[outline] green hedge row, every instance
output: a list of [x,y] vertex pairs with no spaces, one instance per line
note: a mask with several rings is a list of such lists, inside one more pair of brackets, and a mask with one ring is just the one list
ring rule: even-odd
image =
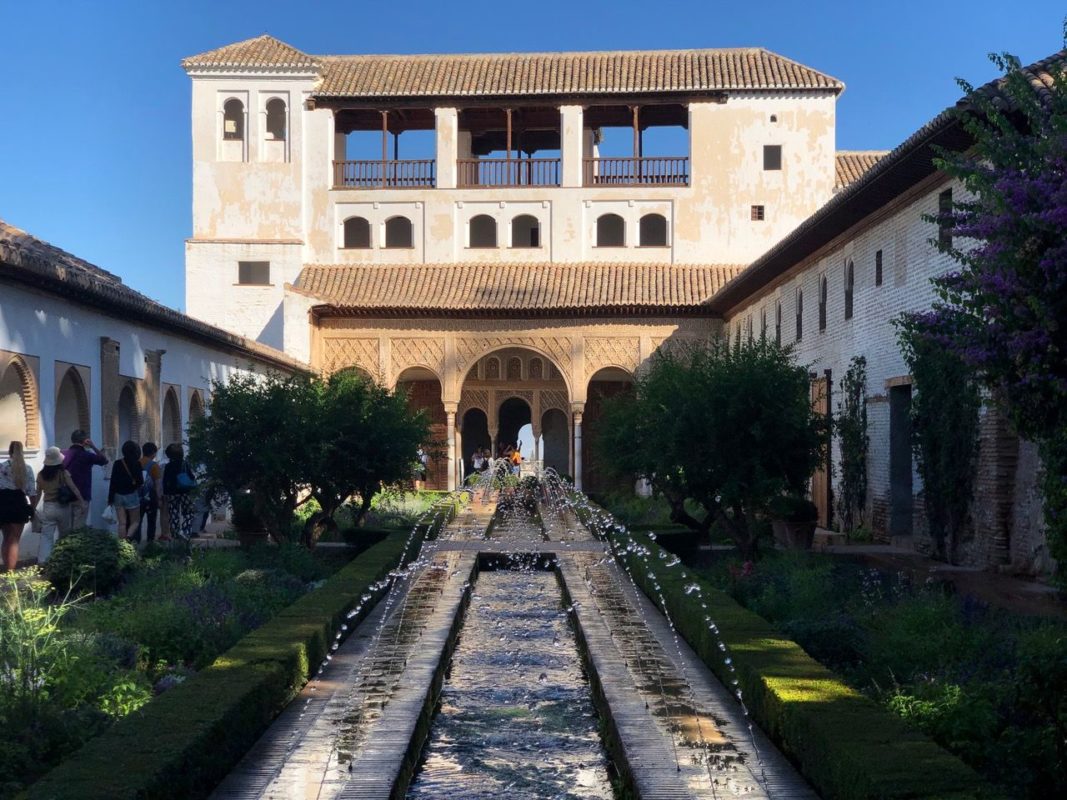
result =
[[[23,796],[29,800],[132,800],[136,798],[189,798],[205,796],[250,748],[262,731],[303,686],[325,656],[347,614],[369,587],[398,565],[407,534],[395,533],[366,550],[318,589],[306,595],[247,636],[194,677],[154,699],[141,711],[121,720],[29,788]],[[368,603],[362,611],[366,614],[374,604]]]
[[[680,633],[714,672],[726,683],[732,678],[722,658],[731,655],[749,712],[826,800],[858,800],[870,798],[922,798],[926,800],[955,800],[1002,797],[967,765],[851,687],[759,616],[743,608],[727,595],[698,580],[703,594],[686,594],[685,587],[695,582],[692,575],[682,578],[680,568],[666,568],[658,546],[639,533],[634,536],[653,551],[647,563],[637,555],[629,555],[634,579],[656,604],[662,606],[649,571],[659,583],[668,612]],[[729,653],[723,653],[704,618],[707,614],[716,624]]]

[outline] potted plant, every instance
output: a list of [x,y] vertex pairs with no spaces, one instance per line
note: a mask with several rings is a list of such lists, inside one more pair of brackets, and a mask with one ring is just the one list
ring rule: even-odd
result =
[[814,503],[805,497],[793,494],[783,495],[775,500],[771,508],[771,521],[774,538],[777,544],[785,549],[804,550],[811,549],[818,518],[818,511]]
[[255,512],[253,499],[251,494],[242,492],[232,498],[232,525],[237,534],[241,546],[246,548],[265,543],[269,540],[269,535],[264,525]]

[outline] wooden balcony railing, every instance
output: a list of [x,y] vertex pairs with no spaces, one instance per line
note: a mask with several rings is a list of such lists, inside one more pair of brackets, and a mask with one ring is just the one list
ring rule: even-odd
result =
[[560,182],[560,159],[457,159],[457,184],[461,187],[507,187],[530,186],[558,186]]
[[584,183],[588,186],[687,186],[689,182],[688,157],[661,157],[619,158],[610,157],[606,158],[588,158],[584,160]]
[[424,160],[372,160],[334,161],[334,187],[366,189],[375,188],[433,188],[435,184],[435,162],[432,158]]

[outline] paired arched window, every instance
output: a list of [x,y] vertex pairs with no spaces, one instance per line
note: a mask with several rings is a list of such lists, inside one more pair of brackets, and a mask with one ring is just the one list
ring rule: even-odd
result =
[[357,216],[348,218],[344,221],[343,246],[346,249],[365,249],[371,247],[371,227],[369,221],[365,218]]
[[511,248],[535,248],[540,247],[540,227],[538,219],[532,215],[524,214],[515,217],[511,224]]
[[828,290],[827,279],[825,275],[820,277],[819,293],[819,331],[825,331],[827,324],[827,316]]
[[204,402],[200,392],[197,390],[192,393],[190,398],[188,420],[191,423],[202,418],[205,413]]
[[397,216],[386,220],[385,225],[385,248],[413,248],[413,226],[411,222],[407,217]]
[[497,224],[495,219],[488,215],[480,214],[471,218],[469,225],[469,248],[497,248]]
[[240,99],[232,98],[225,101],[223,108],[223,140],[243,141],[245,125],[244,104]]
[[172,443],[181,443],[183,438],[182,433],[182,425],[180,407],[176,391],[172,388],[168,388],[164,400],[162,412],[162,441],[158,444],[163,448]]
[[639,247],[660,247],[667,246],[667,220],[663,215],[654,213],[642,216],[639,221]]
[[69,441],[70,434],[79,429],[89,431],[90,424],[88,395],[83,378],[76,368],[72,366],[66,370],[58,386],[54,420],[54,437],[56,441],[63,442]]
[[498,358],[492,357],[487,360],[485,364],[485,378],[488,380],[496,380],[500,379],[500,362]]
[[532,380],[538,380],[544,378],[544,368],[542,360],[539,358],[532,358],[529,362],[528,366],[529,378]]
[[798,288],[796,291],[796,341],[801,341],[803,333],[803,290]]
[[844,284],[845,294],[844,298],[845,304],[845,319],[851,319],[853,315],[854,297],[854,287],[855,279],[853,262],[850,260],[847,264],[845,272],[845,280]]
[[287,135],[287,123],[286,106],[285,101],[280,98],[271,98],[266,104],[266,139],[284,141]]
[[596,224],[596,247],[625,247],[625,222],[619,214],[608,213],[598,217]]

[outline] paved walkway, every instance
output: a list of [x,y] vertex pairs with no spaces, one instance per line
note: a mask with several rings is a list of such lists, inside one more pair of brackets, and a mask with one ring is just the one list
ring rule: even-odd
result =
[[610,711],[610,723],[626,763],[622,765],[640,798],[816,798],[815,794],[765,738],[751,728],[734,699],[672,630],[658,610],[635,588],[598,541],[568,513],[559,514],[543,508],[544,529],[521,517],[498,519],[486,535],[495,508],[490,504],[466,507],[436,541],[425,543],[416,564],[341,646],[324,673],[308,685],[215,792],[214,798],[283,798],[297,800],[341,798],[393,798],[418,760],[422,739],[440,687],[451,639],[456,634],[480,555],[540,552],[556,564],[560,581],[569,598],[572,623],[587,648],[591,675]]

